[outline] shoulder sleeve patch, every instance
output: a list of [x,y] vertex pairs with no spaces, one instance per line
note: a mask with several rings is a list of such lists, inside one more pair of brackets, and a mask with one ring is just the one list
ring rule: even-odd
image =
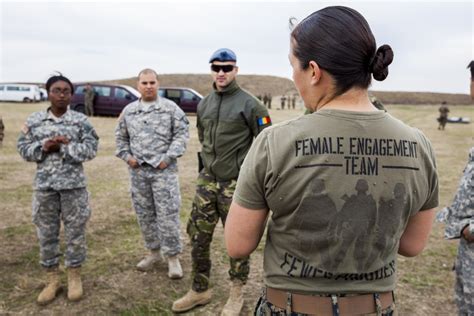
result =
[[269,116],[264,116],[266,117],[261,117],[257,118],[257,125],[260,126],[266,125],[271,123],[271,120]]

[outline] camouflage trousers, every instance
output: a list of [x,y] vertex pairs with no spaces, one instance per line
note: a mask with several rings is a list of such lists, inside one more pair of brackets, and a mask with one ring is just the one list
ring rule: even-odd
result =
[[[198,292],[202,292],[208,289],[211,266],[210,253],[210,244],[212,240],[214,230],[220,218],[224,226],[235,189],[236,184],[236,180],[218,182],[203,170],[199,175],[197,182],[196,194],[194,198],[191,215],[187,225],[187,232],[191,238],[193,267],[192,276],[193,280],[192,289]],[[238,279],[245,283],[248,277],[249,271],[249,257],[242,259],[236,259],[230,258],[230,267],[229,274],[231,280]]]
[[86,223],[90,217],[91,212],[89,204],[89,195],[86,188],[79,188],[68,190],[36,190],[33,195],[32,212],[33,223],[36,225],[40,248],[40,262],[42,266],[47,267],[57,266],[61,255],[60,250],[59,239],[61,220],[63,221],[66,240],[66,246],[65,265],[68,267],[79,267],[86,258],[86,252],[87,248],[85,234]]
[[[298,313],[294,312],[287,313],[286,309],[280,308],[272,304],[266,300],[265,294],[262,294],[257,303],[254,314],[256,316],[306,316],[307,314]],[[397,314],[395,307],[395,303],[393,303],[385,309],[380,308],[378,313],[374,313],[364,314],[366,316],[370,316],[374,315],[381,316],[396,316]],[[333,304],[333,316],[339,316],[339,309],[336,302],[336,304]],[[380,303],[374,295],[374,304],[377,306],[381,306]]]
[[85,99],[85,109],[86,113],[84,113],[88,116],[94,116],[94,107],[93,100],[91,100]]
[[456,302],[459,311],[459,315],[474,315],[474,242],[469,243],[463,238],[461,238],[456,262],[455,266],[456,274],[455,297]]
[[180,236],[180,227],[179,212],[181,201],[177,170],[176,164],[173,164],[162,170],[154,168],[149,165],[141,166],[135,169],[130,168],[131,182],[131,189],[132,203],[135,210],[146,248],[152,250],[157,250],[161,248],[164,256],[173,256],[182,252],[182,245]]

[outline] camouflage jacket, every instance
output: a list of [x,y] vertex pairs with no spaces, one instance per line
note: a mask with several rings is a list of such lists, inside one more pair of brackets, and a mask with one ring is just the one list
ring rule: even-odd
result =
[[462,231],[468,224],[472,233],[474,229],[474,146],[470,150],[469,160],[462,176],[459,187],[452,204],[440,211],[437,216],[438,221],[446,223],[445,232],[445,238],[449,239],[460,238]]
[[84,99],[87,102],[92,102],[94,99],[96,94],[93,88],[92,87],[89,89],[85,90]]
[[189,136],[188,128],[189,123],[185,114],[173,101],[158,97],[157,102],[146,109],[139,100],[133,102],[126,106],[119,117],[118,124],[115,131],[116,147],[116,156],[126,161],[132,156],[137,160],[139,164],[147,163],[156,168],[163,161],[169,165],[175,163],[177,158],[184,154]]
[[[37,163],[37,169],[34,187],[38,190],[49,190],[47,189],[60,190],[81,188],[86,186],[86,181],[83,169],[82,162],[92,159],[96,156],[99,138],[85,115],[75,111],[69,110],[56,120],[48,110],[36,112],[29,116],[22,130],[18,140],[17,147],[19,153],[25,160]],[[67,144],[61,144],[59,152],[45,153],[42,149],[44,142],[52,137],[61,135],[65,136],[71,141]]]

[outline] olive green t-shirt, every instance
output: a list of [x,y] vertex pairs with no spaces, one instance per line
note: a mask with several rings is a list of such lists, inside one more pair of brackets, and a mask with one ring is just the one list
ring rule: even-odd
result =
[[257,210],[268,209],[272,211],[268,224],[267,237],[264,255],[264,275],[266,286],[306,293],[355,293],[391,291],[395,288],[396,274],[396,260],[399,241],[410,217],[421,211],[438,206],[438,182],[434,155],[430,142],[420,131],[407,125],[383,111],[357,112],[334,110],[321,110],[315,113],[282,123],[266,129],[260,134],[252,146],[243,163],[233,198],[235,202],[244,207]]

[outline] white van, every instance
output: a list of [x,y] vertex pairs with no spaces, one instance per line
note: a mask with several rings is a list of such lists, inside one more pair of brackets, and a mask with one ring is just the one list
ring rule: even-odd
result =
[[41,98],[39,87],[37,85],[27,84],[13,84],[7,83],[9,84],[0,84],[0,101],[6,101],[29,102],[40,102]]

